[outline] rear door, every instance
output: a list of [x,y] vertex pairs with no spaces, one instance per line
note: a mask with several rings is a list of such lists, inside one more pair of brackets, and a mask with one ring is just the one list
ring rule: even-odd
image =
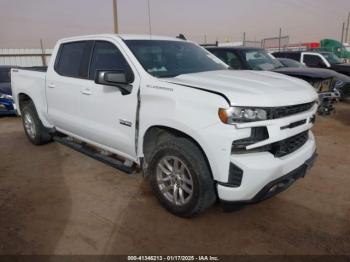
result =
[[47,85],[46,92],[48,107],[48,114],[55,127],[60,130],[77,135],[81,134],[82,123],[83,121],[80,116],[80,107],[81,93],[85,86],[89,84],[88,75],[88,68],[91,50],[93,42],[91,41],[80,41],[76,42],[62,43],[56,56],[54,68],[47,74],[46,85]]

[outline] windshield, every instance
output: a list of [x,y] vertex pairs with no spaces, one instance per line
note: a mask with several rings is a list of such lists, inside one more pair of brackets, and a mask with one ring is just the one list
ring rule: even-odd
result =
[[254,70],[273,70],[278,68],[285,67],[276,59],[274,59],[268,54],[263,50],[248,50],[244,52],[245,58],[247,62],[251,67]]
[[125,42],[147,72],[156,77],[174,77],[178,75],[192,73],[227,69],[228,67],[216,57],[195,44],[189,42],[179,41],[149,40],[126,40]]
[[2,83],[11,82],[10,77],[10,69],[6,70],[0,70],[0,83]]
[[330,64],[338,64],[343,63],[340,58],[335,55],[336,54],[330,53],[322,53],[322,54]]

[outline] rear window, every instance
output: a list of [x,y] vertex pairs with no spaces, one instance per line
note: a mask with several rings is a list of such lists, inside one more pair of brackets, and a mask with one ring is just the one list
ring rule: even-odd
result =
[[75,42],[63,44],[61,45],[56,62],[55,68],[56,72],[63,76],[75,77],[80,78],[87,78],[88,59],[86,59],[89,53],[88,49],[90,46],[86,40],[81,42]]

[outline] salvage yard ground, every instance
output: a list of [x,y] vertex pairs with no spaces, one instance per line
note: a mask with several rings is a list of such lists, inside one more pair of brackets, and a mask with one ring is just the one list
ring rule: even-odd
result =
[[24,135],[20,118],[12,117],[0,117],[0,254],[221,254],[350,254],[350,103],[339,103],[335,114],[330,117],[318,117],[314,130],[317,138],[319,156],[315,166],[308,175],[286,191],[271,199],[256,205],[249,206],[237,212],[223,213],[218,204],[200,216],[192,219],[181,219],[165,211],[157,201],[140,174],[128,175],[57,143],[53,143],[38,147],[32,145]]

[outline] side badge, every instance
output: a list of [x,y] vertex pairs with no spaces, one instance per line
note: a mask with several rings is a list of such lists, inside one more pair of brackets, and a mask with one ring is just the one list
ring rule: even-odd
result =
[[132,126],[132,122],[126,120],[120,119],[119,118],[119,122],[122,126],[123,125],[130,127]]

